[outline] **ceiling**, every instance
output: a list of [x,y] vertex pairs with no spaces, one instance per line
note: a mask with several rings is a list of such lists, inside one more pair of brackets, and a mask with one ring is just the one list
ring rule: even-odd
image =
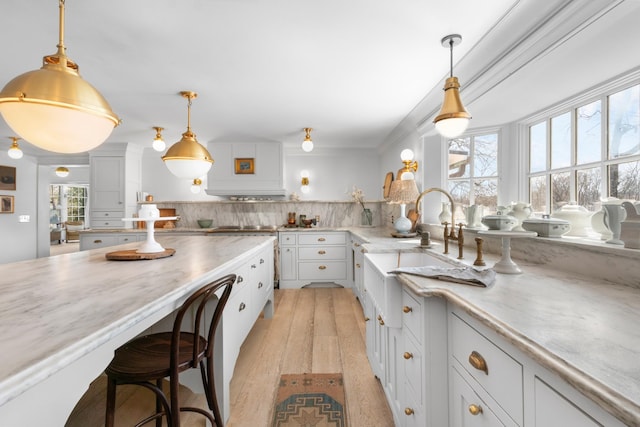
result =
[[[580,65],[585,49],[597,46],[627,69],[640,64],[637,55],[620,56],[615,39],[629,45],[640,36],[636,27],[640,6],[638,0],[556,0],[545,2],[530,0],[455,1],[407,0],[398,3],[384,0],[108,0],[70,0],[66,2],[65,40],[68,56],[80,66],[80,74],[102,93],[122,120],[107,142],[131,142],[149,147],[155,134],[151,126],[162,126],[167,144],[178,141],[187,124],[187,101],[178,94],[185,89],[199,93],[192,106],[191,126],[201,144],[214,141],[281,141],[288,145],[299,144],[304,136],[303,127],[312,127],[315,147],[377,148],[395,137],[404,124],[423,125],[434,117],[442,98],[442,85],[449,72],[449,51],[439,43],[445,34],[460,33],[464,41],[454,49],[454,73],[461,79],[463,100],[479,126],[516,119],[548,104],[551,94],[557,100],[613,75],[600,61],[586,77],[578,72],[570,81],[558,82],[558,88],[541,92],[535,82],[558,75],[558,62],[570,56],[569,70]],[[0,68],[0,86],[22,73],[41,67],[42,57],[55,52],[58,39],[58,0],[3,0],[0,6],[0,36],[5,40]],[[513,97],[514,91],[528,101],[496,112],[494,94]],[[0,135],[8,148],[13,133],[0,119]],[[46,154],[23,141],[22,146],[27,154]],[[619,37],[620,20],[628,21],[625,37]],[[599,35],[582,29],[595,28]]]

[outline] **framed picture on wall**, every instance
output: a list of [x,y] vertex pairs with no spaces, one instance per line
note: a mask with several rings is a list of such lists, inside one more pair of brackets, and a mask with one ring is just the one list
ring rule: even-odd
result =
[[0,213],[14,213],[14,196],[2,195],[0,197]]
[[16,168],[9,166],[4,166],[0,165],[0,190],[4,190],[15,191],[16,189]]
[[235,158],[235,174],[254,174],[254,158]]

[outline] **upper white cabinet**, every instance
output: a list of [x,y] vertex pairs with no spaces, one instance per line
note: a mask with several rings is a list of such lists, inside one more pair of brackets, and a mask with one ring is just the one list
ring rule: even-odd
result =
[[282,144],[278,142],[234,143],[224,143],[216,142],[208,144],[208,149],[214,160],[214,164],[208,174],[208,187],[206,191],[208,195],[232,195],[275,196],[285,195],[283,179],[283,159]]
[[89,200],[90,212],[90,228],[120,228],[131,227],[131,223],[124,223],[121,218],[132,217],[137,211],[137,202],[136,193],[140,191],[141,175],[141,162],[142,148],[133,144],[117,143],[108,143],[90,153],[90,196]]

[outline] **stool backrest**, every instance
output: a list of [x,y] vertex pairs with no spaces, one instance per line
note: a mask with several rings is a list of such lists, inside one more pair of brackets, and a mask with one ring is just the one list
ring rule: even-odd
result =
[[194,315],[193,333],[196,337],[201,336],[201,332],[203,325],[203,317],[208,314],[205,310],[207,303],[216,297],[216,292],[222,289],[222,294],[218,297],[218,301],[210,320],[205,349],[201,348],[202,343],[200,339],[193,339],[192,368],[196,368],[198,364],[198,357],[204,350],[206,358],[211,358],[213,354],[214,339],[217,326],[220,320],[225,306],[229,298],[236,279],[236,274],[229,274],[210,283],[204,286],[192,294],[183,304],[179,310],[174,321],[172,336],[171,351],[171,359],[172,371],[178,368],[175,363],[178,359],[180,338],[180,334],[182,330],[182,325],[185,314],[192,310]]

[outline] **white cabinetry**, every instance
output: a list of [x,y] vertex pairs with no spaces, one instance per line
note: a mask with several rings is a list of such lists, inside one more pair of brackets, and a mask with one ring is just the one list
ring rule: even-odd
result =
[[146,240],[146,232],[131,232],[119,233],[115,232],[105,233],[94,233],[80,232],[80,241],[79,248],[81,251],[106,247]]
[[365,300],[364,277],[363,273],[364,269],[364,250],[362,245],[365,241],[351,234],[352,263],[353,285],[353,291],[363,307],[364,309]]
[[89,199],[90,215],[90,228],[104,229],[130,228],[132,224],[121,221],[125,217],[132,217],[137,211],[137,202],[136,195],[140,188],[140,176],[142,147],[126,144],[113,143],[104,145],[90,153],[90,195]]
[[622,427],[622,423],[603,410],[556,375],[546,369],[491,330],[455,307],[451,307],[449,315],[450,340],[449,344],[450,412],[452,426],[515,426],[560,427],[571,426],[590,427],[601,426]]
[[[278,142],[238,143],[222,143],[217,142],[208,144],[208,149],[215,161],[214,165],[208,173],[207,195],[285,195],[283,180],[283,159],[282,144]],[[236,173],[235,164],[236,159],[252,159],[254,167],[253,173]]]
[[314,282],[334,282],[346,287],[351,287],[351,275],[347,266],[351,264],[351,251],[347,249],[347,232],[335,231],[307,231],[303,232],[279,232],[280,260],[280,288],[298,288]]

